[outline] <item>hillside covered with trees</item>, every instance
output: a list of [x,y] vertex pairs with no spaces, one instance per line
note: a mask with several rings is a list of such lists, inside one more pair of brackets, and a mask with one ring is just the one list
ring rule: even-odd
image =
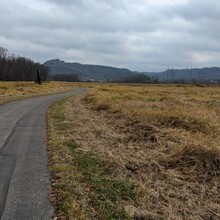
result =
[[85,81],[112,82],[123,83],[186,83],[220,83],[220,67],[211,67],[184,69],[170,69],[160,72],[143,72],[131,71],[128,69],[123,68],[119,68],[108,66],[86,64],[74,63],[68,63],[58,59],[51,60],[47,60],[44,64],[49,70],[50,79],[54,80],[73,81],[78,81],[76,80]]
[[77,75],[79,80],[84,81],[92,81],[107,82],[118,81],[122,79],[123,78],[128,77],[134,75],[134,72],[124,68],[118,68],[109,66],[97,65],[86,64],[74,63],[69,63],[62,61],[58,59],[52,59],[54,60],[49,60],[44,63],[45,66],[49,68],[49,73],[52,79],[54,75],[60,74],[69,75],[67,74],[73,75]]

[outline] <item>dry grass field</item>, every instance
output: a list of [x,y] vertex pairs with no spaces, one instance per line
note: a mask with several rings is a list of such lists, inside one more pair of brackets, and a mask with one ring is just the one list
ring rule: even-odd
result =
[[48,126],[49,162],[52,178],[52,186],[51,199],[56,207],[55,219],[140,219],[155,220],[164,219],[177,220],[183,219],[188,220],[192,219],[215,220],[220,219],[220,87],[180,85],[110,85],[95,84],[86,86],[91,87],[90,91],[84,96],[66,99],[58,102],[48,109]]
[[74,89],[73,88],[74,84],[70,83],[56,82],[44,83],[41,85],[36,84],[32,82],[1,82],[0,80],[0,105],[11,101],[20,99],[25,98],[43,95],[47,95],[55,93],[65,92],[69,91]]

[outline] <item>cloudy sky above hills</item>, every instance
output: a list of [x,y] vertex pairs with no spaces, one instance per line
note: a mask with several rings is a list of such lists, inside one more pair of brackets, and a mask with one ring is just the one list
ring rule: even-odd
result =
[[0,0],[0,46],[6,48],[11,52],[28,57],[36,61],[43,62],[49,59],[58,58],[64,61],[108,65],[128,68],[132,70],[143,71],[157,71],[172,68],[200,67],[209,66],[220,66],[220,33],[219,29],[220,17],[220,0],[214,0],[99,0]]

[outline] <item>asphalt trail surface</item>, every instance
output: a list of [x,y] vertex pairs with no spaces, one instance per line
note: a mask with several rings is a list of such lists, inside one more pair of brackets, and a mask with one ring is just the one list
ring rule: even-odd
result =
[[49,172],[47,166],[47,149],[45,141],[46,137],[45,121],[47,109],[49,105],[58,100],[67,97],[81,94],[87,91],[85,88],[79,88],[72,92],[61,94],[26,99],[13,102],[0,106],[0,220],[42,220],[51,219],[54,210],[48,199],[50,182],[49,181]]

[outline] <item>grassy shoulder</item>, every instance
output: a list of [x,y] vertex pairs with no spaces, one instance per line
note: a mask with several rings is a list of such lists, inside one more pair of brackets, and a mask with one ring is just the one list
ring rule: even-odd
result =
[[12,101],[20,99],[38,96],[47,95],[57,93],[67,92],[73,90],[73,88],[77,85],[73,83],[57,82],[44,83],[41,85],[36,84],[33,82],[0,82],[0,105]]
[[73,119],[65,111],[65,104],[70,101],[66,99],[56,103],[50,107],[48,114],[48,128],[49,162],[52,178],[52,190],[51,199],[56,208],[56,216],[60,219],[128,219],[129,217],[126,213],[122,204],[127,201],[133,201],[135,197],[134,187],[133,183],[122,178],[117,177],[117,170],[114,163],[106,158],[102,158],[98,153],[91,150],[85,150],[82,145],[78,144],[73,138],[73,129],[70,125]]
[[56,208],[56,214],[59,219],[153,219],[157,220],[164,219],[219,219],[220,213],[220,190],[219,186],[220,178],[220,115],[219,109],[220,87],[205,87],[170,85],[117,85],[89,84],[91,91],[84,96],[71,98],[58,102],[49,109],[48,118],[49,163],[52,176],[52,199]]

